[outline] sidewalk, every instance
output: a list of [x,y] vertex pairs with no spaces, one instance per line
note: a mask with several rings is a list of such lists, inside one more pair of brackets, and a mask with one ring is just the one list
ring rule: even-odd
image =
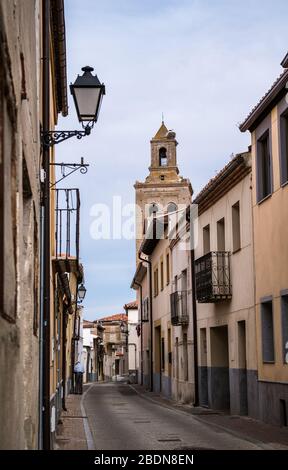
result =
[[[61,423],[57,425],[56,435],[55,450],[87,450],[88,448],[84,424],[84,420],[88,418],[82,413],[81,406],[81,400],[84,395],[78,395],[70,394],[66,399],[66,405],[67,411],[63,411],[61,415]],[[83,388],[83,392],[89,388],[85,385]]]
[[131,387],[144,398],[166,407],[193,415],[198,420],[210,426],[222,431],[228,432],[249,441],[262,444],[263,449],[271,449],[288,450],[288,428],[269,425],[246,416],[230,415],[225,412],[199,407],[194,408],[192,405],[186,405],[177,403],[171,399],[165,398],[159,394],[145,390],[142,385],[131,385]]

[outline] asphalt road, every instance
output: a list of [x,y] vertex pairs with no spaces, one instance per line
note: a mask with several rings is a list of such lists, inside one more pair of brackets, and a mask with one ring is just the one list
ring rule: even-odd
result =
[[233,434],[216,426],[202,422],[193,416],[174,409],[167,408],[144,398],[128,385],[124,384],[106,383],[91,385],[83,399],[83,403],[96,450],[172,450],[177,449],[182,450],[213,449],[236,450],[263,450],[261,444]]

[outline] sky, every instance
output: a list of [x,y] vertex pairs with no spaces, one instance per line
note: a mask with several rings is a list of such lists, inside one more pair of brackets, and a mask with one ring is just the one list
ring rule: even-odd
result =
[[[249,133],[242,134],[237,127],[281,73],[280,63],[287,51],[288,0],[133,0],[65,0],[68,82],[73,82],[83,66],[91,65],[106,88],[99,119],[90,136],[79,141],[74,138],[57,147],[56,158],[58,162],[78,162],[82,156],[90,165],[87,175],[76,174],[64,180],[60,187],[79,187],[81,195],[81,228],[80,255],[85,271],[86,297],[84,303],[84,318],[92,320],[123,311],[123,305],[137,296],[130,286],[135,269],[135,241],[120,239],[95,240],[91,228],[95,219],[95,204],[105,204],[112,209],[113,197],[121,198],[122,205],[133,203],[135,199],[134,182],[145,180],[150,162],[150,141],[160,126],[163,112],[166,126],[176,132],[178,142],[177,155],[180,174],[190,179],[195,195],[230,159],[232,155],[246,150],[249,144]],[[69,116],[59,118],[58,129],[79,129],[73,101],[69,95]]]

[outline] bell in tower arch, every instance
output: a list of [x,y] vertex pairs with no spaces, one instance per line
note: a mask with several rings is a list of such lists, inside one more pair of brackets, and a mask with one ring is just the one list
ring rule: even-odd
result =
[[165,147],[161,147],[159,150],[159,165],[160,167],[167,166],[167,149]]

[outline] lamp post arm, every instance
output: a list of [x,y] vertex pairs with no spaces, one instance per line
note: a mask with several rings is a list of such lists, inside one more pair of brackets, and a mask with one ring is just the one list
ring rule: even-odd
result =
[[44,147],[48,147],[49,148],[68,139],[72,137],[77,137],[77,139],[81,139],[85,136],[90,135],[92,126],[87,125],[84,129],[85,130],[71,130],[63,131],[59,130],[47,131],[41,131],[42,143]]

